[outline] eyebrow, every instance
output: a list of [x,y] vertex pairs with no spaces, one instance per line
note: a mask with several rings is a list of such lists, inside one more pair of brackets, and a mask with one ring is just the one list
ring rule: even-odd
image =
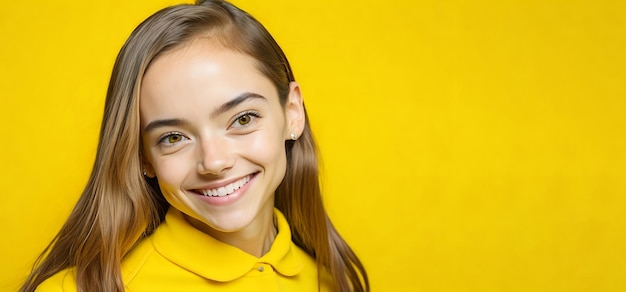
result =
[[[229,110],[250,99],[260,99],[267,100],[264,96],[254,93],[247,92],[239,95],[233,99],[221,105],[211,112],[210,117],[214,117],[219,115]],[[144,129],[144,133],[148,133],[153,130],[160,127],[175,126],[180,126],[189,124],[189,121],[185,119],[162,119],[160,120],[155,120],[148,123]]]
[[239,95],[235,98],[225,103],[214,110],[209,116],[213,117],[217,116],[229,110],[250,99],[261,99],[265,100],[267,99],[263,96],[259,94],[248,92],[246,92]]
[[148,123],[144,129],[144,133],[148,133],[160,127],[175,126],[179,126],[189,124],[189,121],[184,119],[163,119],[159,120],[155,120]]

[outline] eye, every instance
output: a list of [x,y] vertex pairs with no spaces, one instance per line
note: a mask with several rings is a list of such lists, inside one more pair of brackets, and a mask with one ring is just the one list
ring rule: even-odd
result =
[[240,125],[244,125],[248,124],[251,121],[252,117],[248,114],[246,114],[241,116],[237,119],[237,123]]
[[161,136],[158,141],[158,144],[160,144],[168,146],[187,140],[188,138],[181,133],[179,132],[168,132]]
[[173,134],[166,137],[168,143],[175,143],[181,141],[182,141],[183,137],[182,135],[177,134]]
[[236,116],[232,124],[231,123],[231,127],[238,128],[249,126],[256,118],[260,118],[260,116],[257,112],[253,111],[245,111]]

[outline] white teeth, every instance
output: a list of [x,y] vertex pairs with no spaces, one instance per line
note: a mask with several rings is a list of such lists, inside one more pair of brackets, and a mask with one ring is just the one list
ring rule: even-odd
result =
[[219,196],[221,197],[232,194],[232,193],[245,185],[249,182],[250,178],[251,177],[247,176],[246,177],[225,186],[214,189],[202,190],[202,193],[206,196]]

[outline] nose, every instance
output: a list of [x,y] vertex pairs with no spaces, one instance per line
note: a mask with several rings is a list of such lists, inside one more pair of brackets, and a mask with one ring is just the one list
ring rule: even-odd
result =
[[225,139],[213,138],[215,139],[206,139],[201,142],[201,146],[199,150],[199,157],[197,167],[198,173],[203,174],[220,175],[226,170],[232,168],[234,161],[234,156],[232,152],[232,148]]

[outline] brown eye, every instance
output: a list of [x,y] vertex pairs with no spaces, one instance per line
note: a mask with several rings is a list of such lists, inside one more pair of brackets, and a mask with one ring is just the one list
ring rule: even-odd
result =
[[238,124],[243,126],[244,125],[248,124],[251,120],[251,116],[248,114],[247,114],[240,116],[237,120]]
[[169,132],[161,136],[158,141],[158,144],[164,146],[172,146],[181,142],[185,142],[188,138],[183,134],[178,132]]
[[250,126],[252,126],[256,124],[256,119],[261,118],[260,114],[259,113],[255,111],[249,110],[250,111],[245,111],[240,113],[236,116],[234,117],[230,126],[228,127],[231,128],[240,129],[240,130]]
[[178,134],[172,134],[167,137],[167,142],[170,143],[176,143],[182,141],[183,138],[182,135]]

